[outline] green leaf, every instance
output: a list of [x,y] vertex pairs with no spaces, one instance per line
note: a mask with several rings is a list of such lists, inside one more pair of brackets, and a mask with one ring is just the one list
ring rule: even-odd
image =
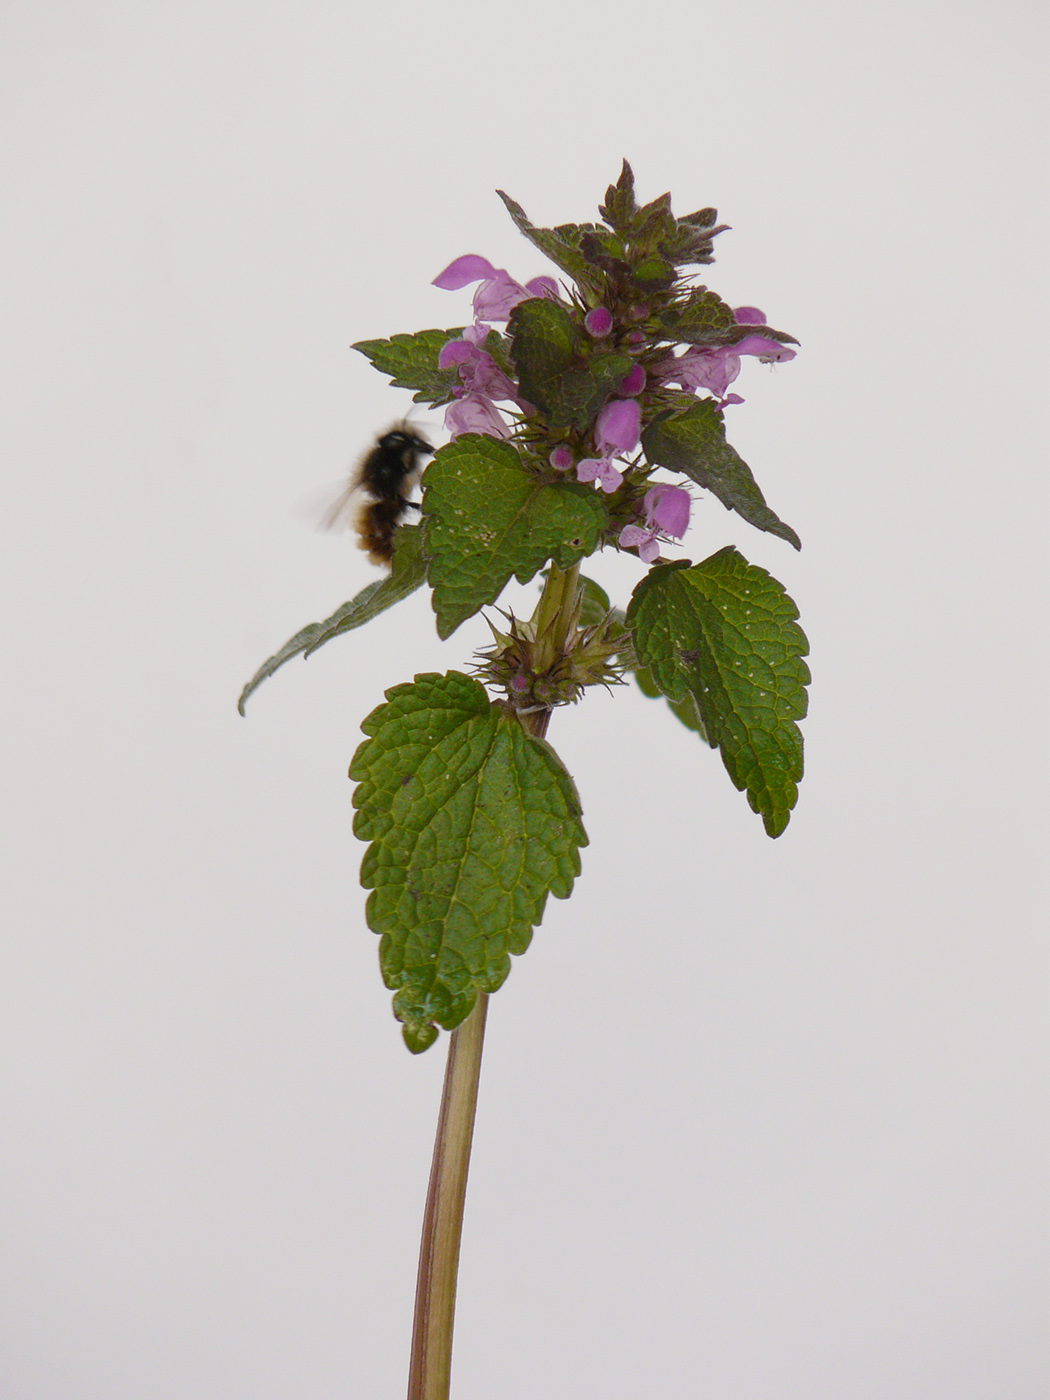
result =
[[579,250],[580,239],[584,233],[593,230],[593,225],[564,224],[552,229],[544,229],[533,226],[521,206],[502,191],[496,190],[520,232],[527,238],[549,259],[576,281],[586,284],[590,281],[591,273],[585,260]]
[[238,711],[244,716],[246,701],[257,687],[287,661],[299,654],[307,656],[333,638],[361,626],[412,593],[425,582],[426,564],[422,555],[422,529],[413,526],[396,530],[391,573],[371,583],[324,621],[308,625],[296,634],[274,655],[263,664],[243,690],[238,702]]
[[546,297],[521,302],[513,309],[508,327],[512,340],[511,352],[523,398],[543,412],[551,429],[573,428],[584,432],[614,389],[631,369],[634,362],[629,356],[615,352],[596,351],[580,336],[578,326],[565,306]]
[[462,336],[462,327],[446,330],[430,329],[411,334],[398,334],[389,339],[357,342],[351,347],[363,353],[379,371],[390,376],[394,387],[417,390],[412,401],[437,406],[451,400],[453,388],[459,384],[458,366],[441,369],[438,364],[439,351],[449,341]]
[[579,848],[587,844],[576,787],[549,744],[527,734],[507,706],[490,702],[482,685],[468,676],[454,672],[424,675],[386,691],[386,700],[361,725],[367,737],[354,754],[349,776],[360,784],[354,794],[356,836],[371,843],[362,861],[361,884],[370,891],[365,918],[380,938],[380,964],[385,985],[395,992],[394,1009],[410,1051],[422,1052],[438,1037],[437,1025],[450,1031],[467,1017],[479,993],[496,991],[510,971],[510,955],[526,951],[549,894],[566,899],[580,870]]
[[491,327],[481,348],[491,356],[499,369],[512,380],[515,372],[510,354],[511,346],[510,339]]
[[517,371],[522,396],[547,414],[561,376],[568,370],[577,356],[578,332],[576,324],[566,306],[548,298],[535,298],[520,303],[512,310],[507,329],[512,339],[511,356]]
[[633,264],[631,271],[632,279],[643,288],[655,290],[667,289],[675,279],[675,267],[660,254],[652,252]]
[[632,238],[645,244],[657,243],[674,237],[677,225],[671,210],[671,197],[668,191],[637,210],[631,224],[631,232]]
[[784,344],[798,344],[798,340],[786,333],[763,324],[737,322],[733,311],[717,294],[705,287],[694,287],[685,300],[670,307],[660,315],[660,323],[666,338],[675,343],[683,343],[703,347],[724,347],[734,345],[753,335],[760,335]]
[[627,260],[627,250],[621,238],[615,232],[599,229],[583,233],[580,240],[580,251],[589,265],[604,272],[609,279],[605,291],[607,296],[612,295],[614,286],[622,286],[630,274],[630,266]]
[[729,509],[734,510],[755,527],[779,536],[801,550],[801,543],[795,531],[770,509],[748,466],[726,439],[721,413],[710,400],[699,400],[683,413],[658,416],[642,434],[642,445],[649,463],[684,473],[703,488],[709,490]]
[[728,229],[728,224],[717,225],[717,212],[713,207],[695,211],[678,220],[674,236],[664,247],[664,251],[675,265],[706,264],[713,262],[713,238]]
[[585,627],[601,623],[611,611],[611,604],[608,596],[604,589],[589,577],[581,575],[579,581],[582,591],[582,598],[579,625]]
[[599,212],[603,220],[613,229],[622,232],[628,229],[636,209],[633,172],[628,162],[624,158],[620,175],[615,185],[611,185],[607,188],[604,204],[599,206]]
[[544,484],[526,470],[512,445],[483,435],[468,434],[439,449],[425,473],[422,509],[426,533],[425,550],[430,561],[428,572],[440,637],[445,638],[483,606],[495,601],[512,576],[526,584],[550,558],[561,568],[569,568],[583,556],[593,552],[606,521],[606,507],[591,486],[568,481]]
[[683,700],[671,700],[664,696],[646,667],[636,666],[633,673],[639,688],[646,697],[654,699],[664,699],[672,713],[685,727],[698,734],[705,744],[714,747],[700,718],[695,701],[691,693],[687,694]]
[[726,338],[742,328],[753,334],[754,326],[743,328],[736,322],[732,309],[715,293],[704,287],[696,287],[685,304],[670,308],[660,319],[668,339],[676,342],[700,345],[718,346],[726,343]]
[[650,672],[652,682],[674,703],[692,696],[709,739],[719,748],[726,768],[737,789],[746,790],[751,809],[761,814],[767,833],[774,838],[786,828],[803,770],[802,738],[796,722],[806,714],[809,671],[803,659],[809,643],[797,622],[798,610],[780,583],[729,546],[694,567],[687,560],[653,567],[636,588],[626,614],[639,664]]

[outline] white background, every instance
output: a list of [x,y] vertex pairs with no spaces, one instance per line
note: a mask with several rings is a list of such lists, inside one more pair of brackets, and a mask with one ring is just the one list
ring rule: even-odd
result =
[[[1040,89],[1048,59],[1042,4],[561,4],[8,2],[2,6],[4,769],[0,1378],[2,1400],[383,1400],[403,1394],[418,1236],[445,1044],[416,1059],[404,1050],[363,919],[346,771],[364,714],[413,672],[465,666],[486,632],[477,620],[440,645],[423,595],[268,682],[238,718],[235,696],[264,656],[376,577],[349,538],[314,534],[295,511],[409,405],[348,343],[466,319],[469,298],[428,285],[453,256],[477,251],[522,279],[553,270],[515,232],[493,190],[505,187],[539,223],[589,219],[626,154],[646,199],[671,188],[679,212],[714,203],[729,224],[709,281],[731,304],[754,303],[803,342],[798,359],[773,371],[747,361],[729,434],[805,550],[756,533],[709,499],[694,512],[690,557],[733,543],[780,578],[801,606],[815,677],[801,802],[785,836],[772,843],[720,767],[660,706],[626,690],[557,714],[549,736],[578,781],[591,841],[572,903],[556,902],[491,1009],[461,1271],[455,1400],[1042,1400],[1047,1382],[1042,890],[1047,811],[1045,625],[1046,154]],[[591,570],[625,601],[638,566],[603,558]]]

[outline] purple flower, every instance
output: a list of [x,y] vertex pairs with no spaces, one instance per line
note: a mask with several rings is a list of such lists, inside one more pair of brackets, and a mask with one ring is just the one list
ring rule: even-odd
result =
[[563,443],[556,446],[550,453],[550,463],[557,471],[569,471],[573,465],[573,458],[571,449],[567,444]]
[[445,425],[454,438],[463,432],[478,432],[500,438],[508,436],[509,428],[495,406],[494,400],[510,400],[527,412],[530,408],[518,397],[516,385],[499,367],[491,355],[482,348],[489,333],[488,325],[477,323],[464,329],[461,337],[446,342],[439,353],[438,363],[441,368],[457,367],[460,384],[452,390],[457,401],[446,410]]
[[692,499],[686,490],[663,483],[658,483],[646,493],[642,503],[646,521],[646,528],[628,524],[620,532],[617,543],[624,548],[637,548],[641,561],[650,565],[659,555],[658,535],[681,538],[687,529]]
[[456,259],[433,280],[433,285],[448,290],[457,290],[474,282],[481,282],[473,298],[475,321],[506,321],[513,309],[520,301],[543,296],[557,297],[557,285],[551,277],[538,277],[523,286],[510,277],[506,270],[498,269],[480,255],[469,254]]
[[599,448],[606,456],[606,449],[624,453],[634,450],[638,443],[640,427],[640,408],[635,400],[612,400],[602,409],[597,418],[595,434]]
[[691,498],[687,490],[664,483],[657,483],[648,491],[643,499],[643,507],[648,522],[669,536],[680,538],[685,534],[689,521],[691,506]]
[[488,326],[477,324],[465,329],[461,338],[448,341],[441,349],[438,360],[439,368],[458,367],[462,390],[453,391],[460,397],[465,393],[477,393],[494,400],[517,400],[517,389],[513,382],[500,370],[492,356],[482,348],[489,332]]
[[[684,389],[695,392],[705,388],[724,405],[744,402],[737,394],[728,394],[728,386],[740,375],[742,355],[755,355],[764,363],[791,360],[796,352],[767,336],[753,333],[732,346],[688,349],[680,356],[670,355],[650,367],[650,373],[662,383],[677,383]],[[755,307],[740,307],[733,311],[738,324],[765,325],[765,315]]]
[[506,438],[510,434],[510,429],[490,399],[480,394],[465,394],[446,408],[444,424],[452,440],[464,433],[479,433],[498,438]]
[[611,400],[599,413],[595,430],[596,444],[600,455],[593,459],[583,459],[577,465],[577,479],[582,482],[597,480],[603,492],[611,493],[620,487],[624,476],[613,465],[611,459],[613,455],[632,451],[638,443],[640,424],[640,409],[636,400]]
[[623,474],[616,469],[608,458],[582,459],[577,466],[577,477],[580,482],[597,481],[602,491],[609,494],[617,490],[623,480]]

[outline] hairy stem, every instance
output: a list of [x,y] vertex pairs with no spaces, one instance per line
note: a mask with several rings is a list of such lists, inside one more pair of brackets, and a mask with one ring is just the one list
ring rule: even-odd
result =
[[472,1013],[451,1035],[421,1241],[407,1400],[447,1400],[449,1395],[456,1286],[465,1196],[479,1082],[488,996],[480,993]]
[[562,570],[552,561],[534,618],[539,648],[535,660],[536,673],[541,673],[552,667],[561,654],[570,631],[575,627],[578,616],[579,581],[580,567],[579,562],[569,570]]

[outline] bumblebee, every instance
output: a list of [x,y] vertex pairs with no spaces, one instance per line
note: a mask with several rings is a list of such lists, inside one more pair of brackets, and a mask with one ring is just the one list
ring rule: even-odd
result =
[[379,437],[357,466],[344,493],[325,518],[324,524],[330,529],[345,520],[352,499],[362,493],[365,498],[357,504],[352,517],[360,548],[366,550],[371,563],[389,565],[392,558],[395,532],[409,510],[419,508],[407,498],[418,483],[422,469],[421,458],[434,452],[432,445],[417,432],[411,431],[406,423],[399,423]]

